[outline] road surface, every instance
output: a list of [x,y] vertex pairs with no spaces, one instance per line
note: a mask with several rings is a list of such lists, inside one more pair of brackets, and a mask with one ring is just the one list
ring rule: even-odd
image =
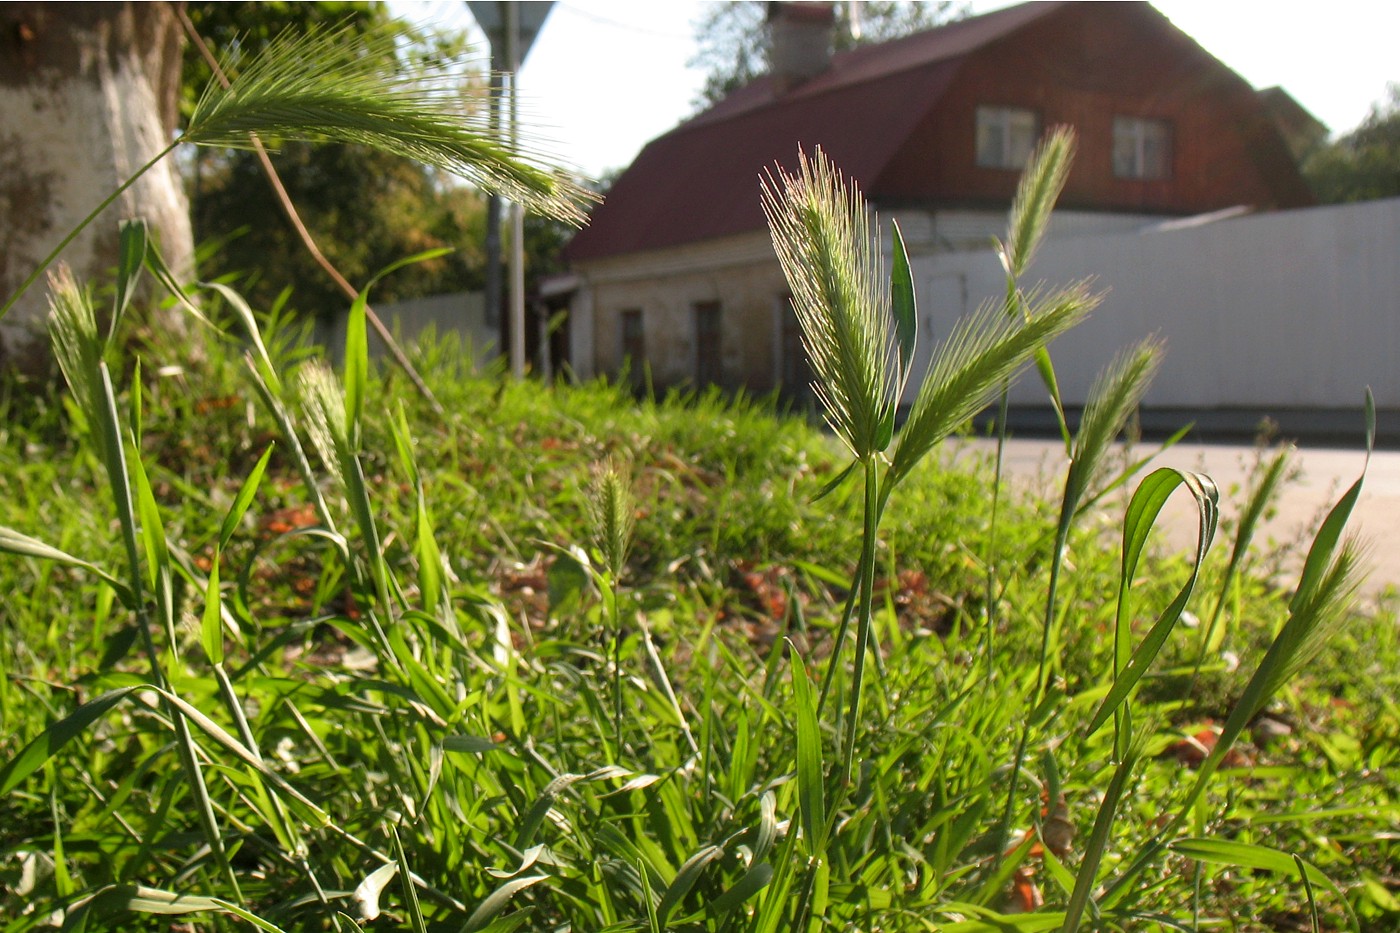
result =
[[[1293,569],[1299,568],[1314,533],[1326,513],[1361,473],[1365,455],[1363,451],[1316,447],[1298,447],[1293,456],[1296,476],[1283,486],[1275,515],[1255,532],[1256,547],[1272,542],[1289,548]],[[1377,598],[1390,588],[1400,589],[1400,452],[1388,450],[1373,452],[1360,497],[1350,525],[1367,547],[1371,571],[1363,592]],[[1258,462],[1259,452],[1252,446],[1194,443],[1182,443],[1160,454],[1147,469],[1165,465],[1209,474],[1221,491],[1221,518],[1237,517],[1250,484],[1251,468]],[[1007,445],[1004,468],[1011,481],[1059,498],[1067,462],[1061,441],[1012,438]],[[1162,512],[1169,520],[1167,542],[1185,553],[1194,547],[1196,530],[1195,508],[1185,491],[1175,493]],[[991,456],[995,442],[979,439],[952,442],[952,457]],[[1214,547],[1229,549],[1233,540],[1219,532]],[[1137,457],[1144,456],[1157,446],[1143,442],[1134,449]]]

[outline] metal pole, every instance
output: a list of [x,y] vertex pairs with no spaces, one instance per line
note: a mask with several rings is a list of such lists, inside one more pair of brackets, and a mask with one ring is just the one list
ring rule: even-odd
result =
[[[496,329],[496,338],[500,339],[502,281],[501,268],[501,198],[491,193],[486,202],[485,265],[483,286],[486,323]],[[502,115],[501,111],[504,88],[501,59],[493,54],[491,61],[489,111],[491,132],[494,138],[501,138]]]
[[[525,342],[523,247],[523,208],[518,202],[511,205],[512,222],[509,278],[510,294],[510,346],[512,374],[518,379],[525,376]],[[507,56],[510,76],[510,136],[512,149],[519,149],[518,107],[518,74],[520,66],[520,31],[519,8],[513,3],[503,3]]]

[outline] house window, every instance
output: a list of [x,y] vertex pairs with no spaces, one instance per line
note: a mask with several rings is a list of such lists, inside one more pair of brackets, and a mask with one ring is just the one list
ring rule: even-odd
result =
[[703,302],[693,306],[695,334],[695,377],[697,385],[717,384],[722,382],[722,334],[721,325],[722,315],[720,302]]
[[642,313],[640,309],[626,309],[621,312],[621,357],[634,385],[640,385],[643,377],[643,369],[645,358],[645,345]]
[[1038,121],[1035,113],[1029,109],[1002,107],[977,107],[976,164],[981,167],[1005,169],[1020,169],[1025,167],[1034,148],[1038,133]]
[[1164,121],[1130,117],[1115,117],[1113,127],[1113,164],[1115,176],[1120,178],[1143,179],[1162,179],[1169,177],[1171,156],[1171,136],[1169,124]]

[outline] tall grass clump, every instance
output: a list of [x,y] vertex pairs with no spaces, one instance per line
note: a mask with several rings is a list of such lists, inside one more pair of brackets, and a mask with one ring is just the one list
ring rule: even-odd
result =
[[[1020,320],[1009,321],[988,307],[961,323],[933,356],[892,457],[884,464],[885,452],[893,440],[896,407],[911,373],[916,325],[914,294],[907,256],[896,231],[895,279],[887,293],[879,284],[877,253],[866,228],[864,205],[853,185],[849,190],[820,149],[793,175],[782,173],[765,183],[764,200],[776,250],[793,293],[804,342],[816,376],[813,387],[824,406],[827,420],[849,448],[866,492],[861,554],[851,604],[857,630],[838,786],[850,782],[860,718],[864,672],[871,645],[876,544],[881,515],[894,488],[938,442],[987,404],[996,388],[1048,341],[1077,322],[1093,303],[1083,292],[1056,294]],[[836,680],[848,617],[844,619],[821,693],[824,701]]]
[[[886,470],[879,469],[886,447],[893,439],[893,408],[904,387],[912,354],[913,291],[897,226],[893,277],[887,299],[871,284],[878,280],[859,195],[846,187],[820,151],[796,173],[765,184],[765,206],[777,251],[791,287],[827,419],[854,457],[852,468],[864,481],[862,551],[815,712],[820,713],[833,685],[846,673],[841,652],[848,623],[854,618],[857,632],[836,765],[817,787],[821,749],[805,675],[795,661],[797,775],[810,862],[818,893],[806,893],[824,903],[828,854],[840,804],[850,790],[862,717],[864,674],[871,646],[873,567],[880,518],[893,488],[955,426],[988,404],[1021,365],[1037,361],[1065,433],[1070,462],[1051,549],[1037,668],[1014,752],[1001,820],[992,834],[994,852],[980,889],[984,897],[1009,882],[1022,846],[1006,849],[1020,806],[1020,776],[1034,734],[1056,717],[1049,692],[1061,625],[1058,587],[1074,522],[1084,504],[1107,483],[1103,473],[1110,443],[1123,431],[1161,361],[1162,347],[1151,338],[1124,354],[1095,381],[1077,431],[1069,431],[1045,344],[1093,305],[1082,291],[1039,301],[1018,284],[1048,224],[1049,209],[1067,177],[1074,139],[1058,130],[1037,153],[1019,190],[1002,256],[1007,275],[1007,303],[986,308],[960,325],[933,358]],[[1133,726],[1131,697],[1193,597],[1217,525],[1218,493],[1208,476],[1161,469],[1144,481],[1127,507],[1109,690],[1087,726],[1090,736],[1109,718],[1114,718],[1113,768],[1064,917],[1065,930],[1077,928],[1112,835],[1114,815],[1144,752]],[[1277,657],[1299,656],[1340,618],[1355,591],[1353,557],[1345,546],[1334,559],[1335,532],[1324,525],[1315,562],[1329,571],[1306,568],[1289,624],[1282,629],[1220,737],[1186,801],[1193,806],[1215,768],[1277,685]],[[1133,581],[1143,549],[1164,502],[1176,488],[1186,488],[1196,500],[1201,528],[1188,579],[1135,647]],[[988,671],[996,663],[988,637]],[[995,576],[987,598],[996,600]]]
[[[1400,714],[1390,696],[1397,653],[1385,617],[1364,618],[1366,684],[1323,651],[1351,640],[1361,549],[1344,532],[1362,489],[1358,479],[1320,526],[1293,594],[1269,594],[1239,554],[1221,571],[1210,559],[1219,499],[1209,478],[1188,471],[1113,469],[1111,451],[1162,356],[1150,338],[1105,369],[1067,446],[1071,460],[1058,503],[998,498],[999,477],[947,467],[943,443],[1032,363],[1053,387],[1047,346],[1096,304],[1086,287],[1021,289],[1073,148],[1060,132],[1034,161],[1006,234],[1007,297],[963,319],[916,369],[914,275],[896,227],[887,272],[866,206],[820,150],[764,180],[762,197],[836,443],[752,401],[702,393],[636,401],[615,384],[548,387],[475,373],[446,343],[421,348],[418,363],[450,414],[439,415],[369,363],[365,291],[352,303],[341,371],[290,345],[275,321],[226,286],[173,283],[138,223],[125,227],[111,327],[101,328],[87,287],[61,272],[52,278],[52,338],[69,390],[63,407],[0,430],[0,725],[0,928],[96,930],[557,930],[654,931],[1186,929],[1380,927],[1400,914],[1384,888],[1394,863]],[[177,373],[120,358],[122,311],[145,273],[228,306],[242,333],[217,336],[200,368]],[[204,129],[297,131],[271,99],[311,101],[318,81],[247,67],[248,95],[207,106]],[[1197,507],[1197,549],[1184,561],[1153,550],[1162,506],[1182,489]],[[440,130],[381,114],[360,94],[358,117],[303,124],[312,135],[368,120],[409,154]],[[1220,681],[1225,706],[1163,692],[1201,671]],[[1276,484],[1268,481],[1236,527],[1240,553]],[[1214,607],[1202,638],[1178,631],[1203,591]],[[1270,746],[1255,730],[1262,716],[1291,719],[1294,738]],[[990,638],[989,566],[1004,628]],[[319,59],[291,39],[274,54]],[[1228,648],[1244,659],[1232,675],[1220,659]]]

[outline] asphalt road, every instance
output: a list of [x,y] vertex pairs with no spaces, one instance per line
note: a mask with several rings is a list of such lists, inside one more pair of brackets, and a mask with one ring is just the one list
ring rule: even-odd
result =
[[[1283,486],[1275,514],[1256,531],[1255,545],[1282,548],[1285,570],[1297,571],[1321,519],[1362,472],[1364,451],[1301,446],[1294,451],[1295,476]],[[1400,452],[1390,450],[1373,452],[1350,528],[1366,546],[1371,571],[1363,592],[1377,598],[1391,588],[1400,589]],[[1243,503],[1253,467],[1258,461],[1258,452],[1251,446],[1193,443],[1182,443],[1164,452],[1148,467],[1168,466],[1210,474],[1220,488],[1222,519],[1235,517]],[[1031,439],[1011,439],[1005,452],[1005,470],[1012,481],[1059,497],[1067,462],[1062,442]],[[1196,511],[1185,491],[1175,493],[1162,512],[1167,518],[1167,545],[1187,553],[1195,546]],[[958,441],[952,456],[988,456],[994,449],[993,442],[985,440]],[[1156,446],[1144,443],[1133,449],[1137,457],[1146,455]],[[1228,549],[1233,541],[1219,534],[1214,547]]]

